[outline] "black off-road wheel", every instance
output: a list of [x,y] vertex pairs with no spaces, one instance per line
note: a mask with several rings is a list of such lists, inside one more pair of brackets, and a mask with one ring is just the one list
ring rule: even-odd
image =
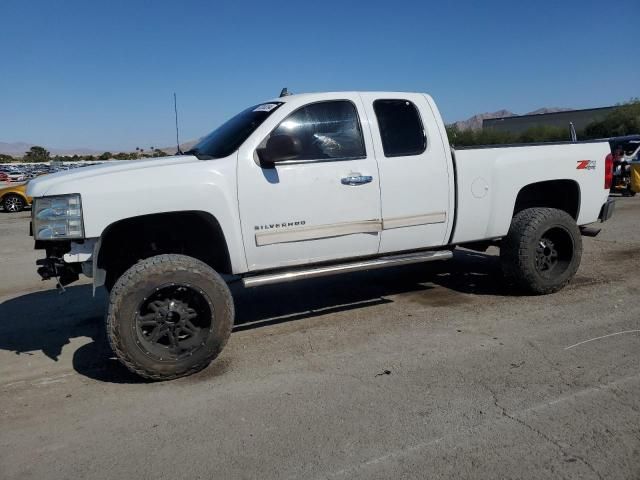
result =
[[2,204],[5,212],[14,213],[22,211],[26,205],[25,200],[21,196],[13,194],[9,194],[2,198]]
[[167,380],[190,375],[204,368],[219,355],[229,338],[234,320],[234,308],[231,294],[224,280],[211,267],[198,260],[185,255],[157,255],[144,260],[129,268],[116,282],[110,294],[106,325],[107,335],[111,348],[121,362],[131,371],[144,378],[154,380]]
[[558,291],[568,284],[578,270],[582,253],[582,237],[575,220],[564,211],[552,208],[528,208],[514,215],[508,234],[502,241],[500,248],[500,254],[503,271],[508,280],[514,283],[517,288],[526,293],[533,294],[548,294]]

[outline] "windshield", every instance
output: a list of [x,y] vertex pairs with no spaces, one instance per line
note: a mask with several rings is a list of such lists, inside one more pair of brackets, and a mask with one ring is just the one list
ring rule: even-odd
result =
[[256,105],[248,108],[235,116],[223,124],[198,142],[192,149],[188,150],[185,154],[192,154],[202,160],[221,158],[225,157],[237,150],[240,146],[278,107],[282,105],[282,102],[272,102]]

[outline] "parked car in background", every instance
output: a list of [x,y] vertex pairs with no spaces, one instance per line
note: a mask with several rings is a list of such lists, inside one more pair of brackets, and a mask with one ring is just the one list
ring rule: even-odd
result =
[[638,189],[633,187],[632,183],[632,164],[637,161],[638,153],[640,150],[640,135],[630,135],[621,137],[614,137],[609,140],[612,152],[619,151],[621,157],[614,157],[614,174],[612,187],[611,191],[619,193],[625,196],[635,196]]
[[8,174],[4,172],[0,172],[0,182],[10,182]]
[[27,180],[27,177],[25,173],[19,172],[12,172],[7,174],[11,182],[23,182]]
[[12,213],[19,212],[23,210],[32,203],[32,198],[27,195],[26,191],[27,187],[27,182],[19,185],[10,185],[0,189],[0,204],[5,212]]

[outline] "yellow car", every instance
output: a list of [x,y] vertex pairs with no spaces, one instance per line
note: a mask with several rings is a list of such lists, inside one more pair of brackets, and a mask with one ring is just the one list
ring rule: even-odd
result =
[[5,212],[17,212],[21,211],[32,203],[32,198],[26,195],[26,191],[27,183],[21,183],[23,184],[11,185],[0,187],[0,206],[2,206]]

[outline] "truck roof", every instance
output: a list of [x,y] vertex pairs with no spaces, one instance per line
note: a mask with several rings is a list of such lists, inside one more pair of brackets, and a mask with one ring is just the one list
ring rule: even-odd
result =
[[266,101],[275,102],[285,102],[295,100],[303,100],[307,98],[328,97],[337,97],[341,95],[357,95],[363,93],[371,94],[382,97],[387,96],[414,95],[429,95],[419,92],[397,91],[331,91],[327,92],[310,92],[295,94],[291,94],[281,97],[276,97]]

